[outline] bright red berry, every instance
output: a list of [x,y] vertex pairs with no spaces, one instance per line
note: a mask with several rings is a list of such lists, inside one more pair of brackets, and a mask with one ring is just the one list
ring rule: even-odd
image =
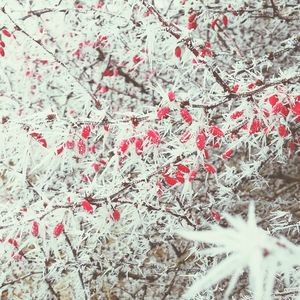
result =
[[280,124],[278,128],[278,132],[281,137],[286,137],[288,134],[288,132],[286,128],[283,124]]
[[181,49],[178,45],[175,49],[175,56],[178,58],[182,57],[181,56]]
[[86,145],[85,143],[81,138],[77,144],[78,152],[78,153],[82,155],[86,153]]
[[200,130],[196,138],[196,143],[197,147],[199,150],[203,150],[205,148],[206,142],[206,136],[203,130]]
[[9,240],[8,238],[8,243],[12,245],[16,248],[18,248],[18,242],[14,239],[10,238]]
[[251,135],[260,131],[261,127],[261,123],[258,119],[254,119],[251,124],[249,133],[251,134]]
[[142,59],[140,56],[136,55],[133,57],[133,62],[136,64],[140,62]]
[[39,226],[37,222],[35,220],[32,224],[32,228],[31,233],[34,237],[37,237],[39,233]]
[[231,115],[231,119],[236,119],[242,116],[243,115],[243,111],[238,111],[236,112]]
[[95,163],[93,163],[92,166],[95,172],[99,172],[100,166],[99,164]]
[[186,166],[182,164],[178,164],[177,167],[177,169],[184,173],[189,173],[190,171],[190,169]]
[[292,107],[292,111],[295,116],[296,116],[295,120],[297,121],[295,122],[300,122],[300,102],[297,101]]
[[168,107],[163,107],[159,108],[157,112],[157,116],[158,120],[161,120],[167,117],[170,111],[170,108]]
[[84,126],[82,129],[81,135],[83,139],[87,139],[90,135],[91,131],[91,127],[89,126]]
[[225,150],[226,151],[222,154],[222,158],[224,159],[227,159],[232,156],[232,155],[234,152],[234,150],[232,149],[229,149]]
[[190,30],[196,29],[197,27],[197,22],[193,21],[194,22],[188,22],[187,28]]
[[171,177],[167,175],[164,176],[164,180],[168,185],[172,186],[176,184],[177,182],[177,180],[176,179]]
[[148,130],[147,133],[147,137],[150,141],[153,144],[157,144],[157,146],[160,142],[160,135],[157,131],[153,130]]
[[210,126],[209,132],[215,137],[223,137],[224,135],[223,131],[218,127],[216,126],[212,126],[211,128]]
[[218,19],[213,19],[211,23],[211,27],[214,31],[214,29],[218,21]]
[[196,178],[198,171],[196,170],[192,170],[190,173],[188,178],[189,182],[191,182]]
[[175,99],[175,93],[173,91],[169,91],[168,93],[168,97],[170,101],[174,101]]
[[64,225],[61,223],[60,223],[56,225],[53,231],[53,233],[54,237],[58,237],[63,231],[64,229]]
[[193,120],[191,115],[187,109],[181,109],[180,112],[181,116],[186,123],[191,124],[192,124]]
[[126,138],[125,140],[122,140],[119,146],[120,153],[119,154],[121,154],[121,153],[124,154],[127,150],[129,146],[130,143],[129,142]]
[[58,155],[59,155],[63,152],[64,148],[63,144],[62,146],[58,147],[55,154]]
[[117,222],[118,221],[120,220],[120,214],[119,210],[115,209],[114,209],[110,216],[112,220]]
[[92,213],[93,211],[93,207],[87,200],[83,200],[81,203],[82,208],[89,213]]
[[135,142],[135,147],[136,153],[137,155],[141,155],[143,152],[143,139],[141,138],[137,138]]
[[207,172],[207,173],[212,174],[216,173],[216,168],[211,165],[212,164],[206,163],[205,162],[204,167]]
[[214,211],[216,210],[211,210],[211,214],[214,219],[218,222],[220,221],[221,217],[219,213],[220,212]]
[[176,170],[175,176],[178,182],[182,183],[182,185],[185,181],[183,174],[183,173],[178,170],[177,172]]
[[7,37],[11,37],[11,33],[6,29],[3,29],[2,31],[3,35],[5,35]]
[[197,15],[198,14],[195,13],[191,14],[188,18],[188,22],[192,23],[193,22],[194,22],[197,16]]

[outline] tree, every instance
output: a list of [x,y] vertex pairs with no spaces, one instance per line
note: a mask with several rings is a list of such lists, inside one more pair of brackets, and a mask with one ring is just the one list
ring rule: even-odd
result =
[[[176,299],[186,297],[198,299],[274,299],[297,299],[299,290],[298,243],[299,154],[300,136],[299,1],[212,1],[172,0],[36,1],[13,0],[1,3],[0,75],[1,151],[0,165],[1,203],[1,263],[3,267],[0,284],[3,299]],[[245,222],[246,216],[250,204],[249,219]]]

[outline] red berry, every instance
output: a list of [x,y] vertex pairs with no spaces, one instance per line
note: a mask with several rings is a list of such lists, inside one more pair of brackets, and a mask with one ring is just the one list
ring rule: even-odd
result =
[[196,29],[197,28],[197,24],[194,20],[194,22],[189,22],[187,26],[188,29],[191,30]]
[[39,133],[34,132],[30,134],[33,138],[38,140],[38,139],[42,138],[42,135]]
[[129,138],[129,142],[132,143],[134,143],[136,139],[133,135],[132,137]]
[[160,142],[160,135],[157,131],[153,130],[148,130],[147,133],[147,137],[150,141],[153,144],[157,144],[157,146]]
[[141,155],[143,152],[143,139],[141,138],[137,138],[135,143],[135,147],[136,153],[137,155]]
[[178,45],[175,49],[175,56],[178,58],[182,57],[181,56],[181,49]]
[[170,108],[168,107],[163,107],[159,108],[157,112],[157,116],[158,120],[161,120],[167,117],[170,111]]
[[183,173],[178,170],[177,172],[176,170],[175,176],[178,181],[183,184],[185,181],[183,174]]
[[218,19],[213,19],[211,23],[211,27],[214,31],[214,29],[218,21]]
[[177,165],[178,170],[182,171],[180,172],[189,173],[190,171],[190,170],[187,166],[180,164]]
[[11,37],[11,33],[6,29],[3,29],[2,32],[6,37]]
[[200,130],[196,138],[196,144],[199,150],[203,150],[205,148],[206,142],[206,136],[203,130]]
[[8,243],[12,245],[16,248],[18,248],[18,244],[16,240],[14,239],[10,239],[12,238],[8,239]]
[[189,179],[188,177],[189,182],[191,182],[196,178],[197,174],[197,170],[192,170],[189,175]]
[[0,54],[3,58],[5,56],[5,52],[3,48],[1,46],[0,49]]
[[226,28],[228,24],[228,19],[226,15],[224,15],[222,19],[223,24]]
[[234,152],[234,150],[232,149],[228,149],[222,154],[222,158],[224,159],[228,159],[227,158],[231,157]]
[[43,147],[47,148],[47,141],[43,138],[39,139],[38,141]]
[[188,22],[192,23],[193,22],[194,22],[197,16],[197,14],[195,13],[193,14],[191,14],[188,18]]
[[31,233],[34,237],[37,237],[39,233],[39,226],[37,222],[35,220],[32,224],[32,228]]
[[91,204],[86,200],[83,200],[81,203],[82,208],[89,213],[92,213],[93,212],[93,208]]
[[69,149],[73,149],[75,146],[75,141],[73,140],[68,140],[66,143],[67,148]]
[[219,128],[216,126],[212,126],[211,128],[210,126],[209,132],[215,137],[223,137],[224,135],[223,131]]
[[209,163],[205,163],[204,166],[204,167],[209,174],[213,174],[216,173],[216,169],[210,164]]
[[243,115],[243,111],[238,111],[236,112],[231,115],[231,119],[236,119]]
[[85,142],[81,139],[80,139],[77,145],[78,151],[78,153],[82,155],[86,153],[86,146]]
[[203,151],[203,157],[206,159],[208,159],[208,152],[205,148]]
[[277,96],[275,95],[271,95],[270,97],[266,99],[272,106],[273,107],[279,100]]
[[91,130],[90,126],[84,126],[82,129],[81,135],[83,139],[86,139],[90,136]]
[[278,132],[281,137],[286,137],[288,134],[288,132],[285,126],[281,124],[280,124],[278,128]]
[[170,101],[174,101],[175,99],[175,93],[173,91],[169,91],[168,93],[168,97]]
[[211,210],[211,214],[213,218],[217,221],[220,221],[221,217],[219,213],[217,211]]
[[5,44],[1,39],[0,42],[0,47],[6,48],[5,47],[6,45]]
[[300,102],[297,101],[292,107],[292,111],[295,116],[296,116],[295,120],[297,121],[295,122],[300,122]]
[[107,164],[105,160],[101,159],[100,158],[99,163],[105,166]]
[[254,89],[255,88],[255,84],[253,83],[249,83],[251,84],[248,84],[247,88],[248,86],[248,89]]
[[181,108],[180,113],[184,121],[189,124],[193,124],[192,123],[193,120],[191,115],[187,109],[182,109]]
[[292,157],[294,153],[295,148],[295,144],[294,141],[290,141],[289,143],[290,153],[290,157]]
[[129,146],[129,141],[127,140],[122,140],[119,146],[119,148],[121,152],[121,153],[118,153],[120,154],[122,153],[123,154],[126,152]]
[[239,89],[239,85],[234,85],[233,89],[233,93],[234,91],[236,93],[238,90]]
[[53,233],[54,237],[58,237],[63,231],[64,229],[64,225],[61,223],[60,223],[56,225],[53,231]]
[[220,143],[218,143],[216,138],[215,138],[211,141],[209,142],[211,143],[209,143],[211,147],[216,148],[220,148]]
[[113,221],[119,221],[120,219],[120,212],[116,209],[115,208],[111,214],[111,216],[110,216]]
[[177,182],[177,180],[176,179],[171,177],[167,175],[164,176],[164,180],[168,185],[172,186],[176,184]]
[[142,59],[142,58],[137,55],[136,54],[133,58],[133,62],[136,64],[140,62]]
[[261,127],[261,123],[258,119],[254,119],[251,124],[249,133],[251,134],[251,135],[260,131]]
[[92,166],[95,172],[98,172],[100,168],[100,165],[96,163],[93,163]]
[[113,69],[107,69],[102,73],[103,77],[111,77],[115,74],[114,73]]
[[278,113],[279,113],[284,116],[286,117],[289,113],[289,109],[280,102],[276,103],[273,107],[273,113],[277,114]]
[[57,148],[56,153],[56,155],[60,155],[63,151],[64,150],[64,146],[59,146],[61,147]]

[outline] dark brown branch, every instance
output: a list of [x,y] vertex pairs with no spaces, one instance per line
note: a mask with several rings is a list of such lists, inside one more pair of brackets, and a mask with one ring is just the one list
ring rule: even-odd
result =
[[42,17],[40,16],[47,13],[58,12],[63,12],[65,13],[69,11],[66,9],[62,9],[58,10],[47,8],[43,8],[45,9],[33,10],[29,11],[27,15],[21,18],[22,22],[23,21],[33,16],[40,17]]
[[[84,299],[87,300],[88,300],[88,298],[87,294],[86,289],[83,278],[83,275],[78,265],[77,267],[77,271],[80,282],[84,293]],[[75,249],[74,249],[68,236],[65,231],[63,232],[67,243],[70,249],[74,259],[77,264],[78,264],[77,257],[77,253]]]
[[8,285],[12,285],[20,281],[22,281],[22,280],[37,274],[42,274],[42,272],[32,272],[28,274],[18,278],[17,279],[6,282],[5,282],[0,286],[0,290],[1,289],[6,286]]

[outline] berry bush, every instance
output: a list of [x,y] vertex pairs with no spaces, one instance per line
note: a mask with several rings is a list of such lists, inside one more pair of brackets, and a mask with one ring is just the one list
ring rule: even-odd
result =
[[0,259],[2,270],[0,277],[1,299],[74,299],[78,300],[159,299],[252,299],[257,300],[280,299],[299,299],[300,273],[299,265],[300,185],[300,67],[300,5],[298,0],[225,1],[213,0],[52,0],[1,0],[0,6]]

